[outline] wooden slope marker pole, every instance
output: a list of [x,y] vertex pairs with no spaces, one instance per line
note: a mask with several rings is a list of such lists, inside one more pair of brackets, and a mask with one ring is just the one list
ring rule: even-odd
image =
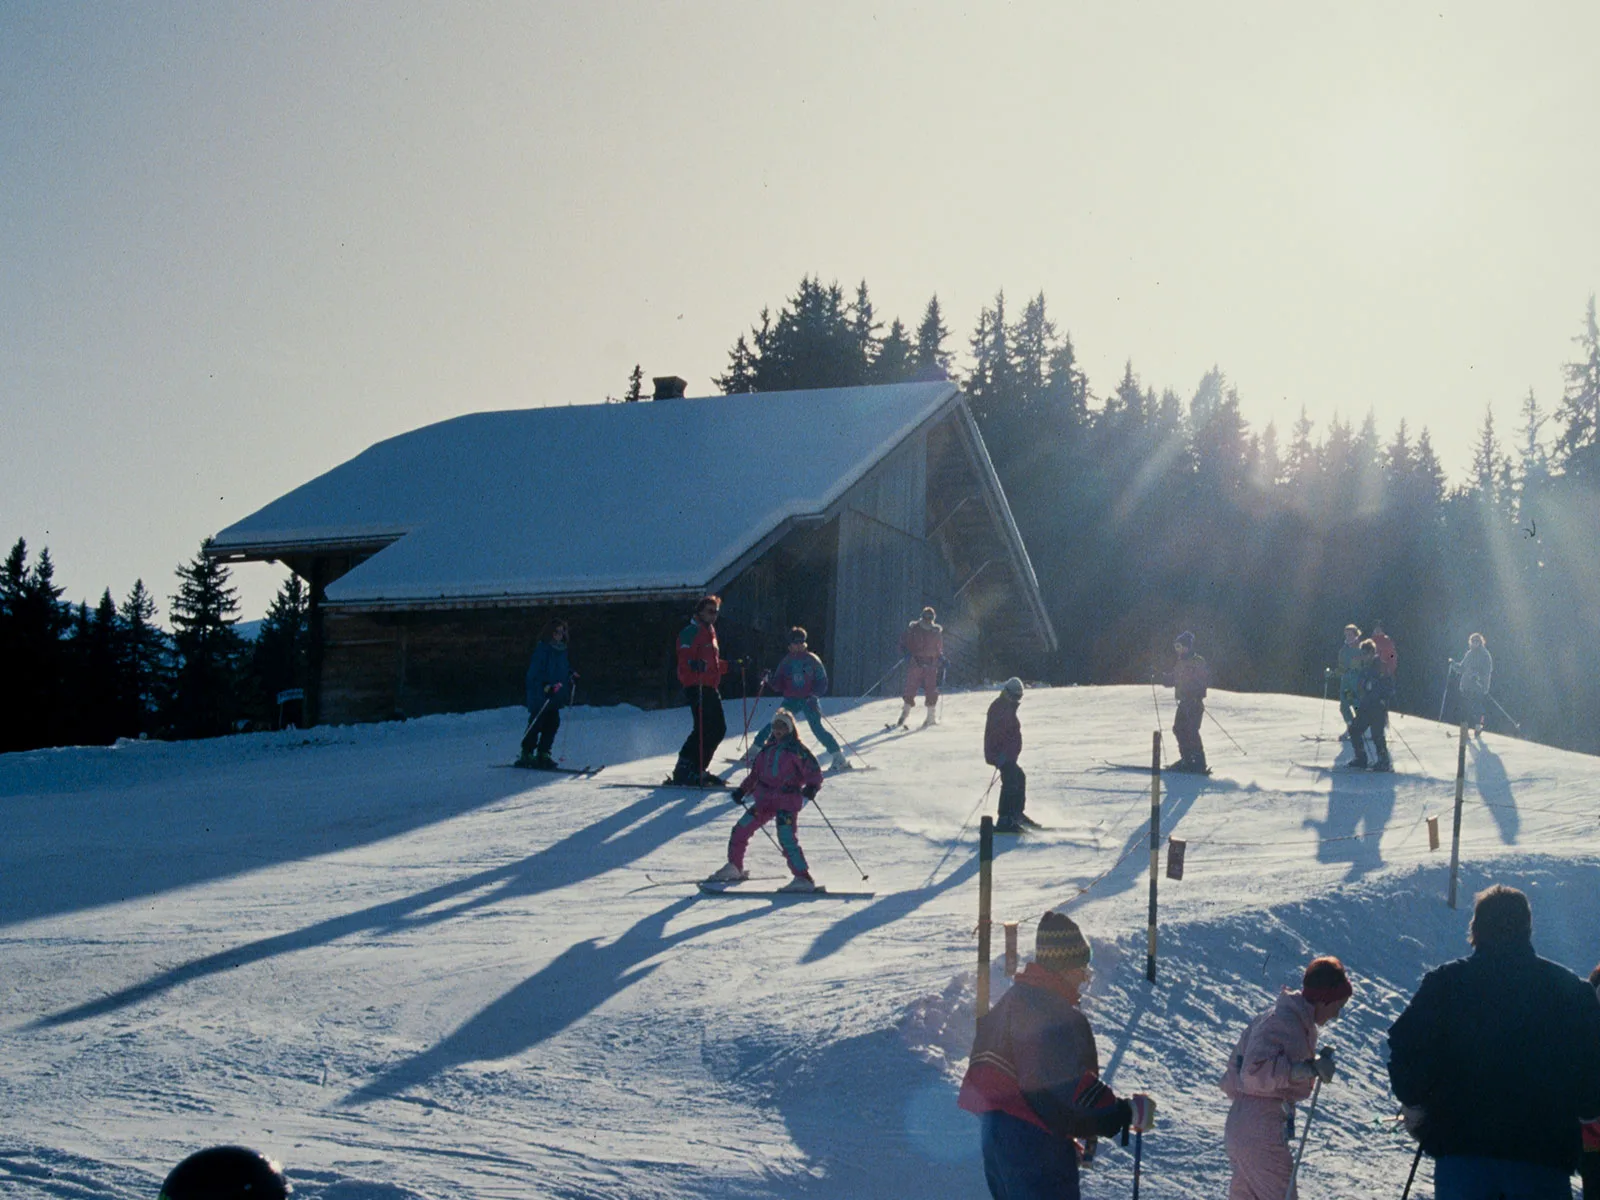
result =
[[1160,835],[1160,819],[1161,731],[1153,731],[1151,797],[1150,845],[1150,868],[1146,978],[1152,983],[1156,978],[1158,889]]
[[1457,773],[1455,784],[1455,798],[1450,872],[1447,903],[1454,910],[1457,906],[1457,892],[1459,865],[1459,851],[1464,793],[1467,726],[1464,719],[1459,728]]
[[991,904],[994,823],[992,817],[985,815],[980,820],[980,855],[978,931],[978,972],[976,988],[976,1016],[981,1017],[989,1011]]

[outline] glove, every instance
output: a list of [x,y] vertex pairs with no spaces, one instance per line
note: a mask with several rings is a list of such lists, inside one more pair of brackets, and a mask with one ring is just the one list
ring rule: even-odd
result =
[[764,688],[770,686],[770,671],[763,671],[760,677],[759,686]]
[[1336,1073],[1335,1055],[1332,1047],[1323,1047],[1312,1064],[1316,1074],[1323,1083],[1331,1083]]
[[1402,1105],[1401,1112],[1402,1121],[1407,1131],[1415,1138],[1420,1139],[1422,1129],[1426,1119],[1426,1111],[1420,1106],[1414,1106]]
[[689,668],[696,673],[705,673],[707,663],[702,659],[692,659],[688,661]]
[[1149,1131],[1153,1127],[1156,1111],[1156,1102],[1146,1094],[1137,1093],[1128,1098],[1131,1111],[1130,1127],[1134,1132],[1141,1133]]
[[816,786],[807,784],[800,789],[801,795],[807,800],[813,800],[819,790]]
[[1318,1073],[1314,1060],[1309,1059],[1291,1064],[1289,1075],[1291,1082],[1307,1082],[1317,1077]]

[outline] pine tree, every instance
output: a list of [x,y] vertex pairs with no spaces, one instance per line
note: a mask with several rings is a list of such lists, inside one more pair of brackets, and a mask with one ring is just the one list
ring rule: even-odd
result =
[[136,737],[154,732],[157,716],[169,691],[170,656],[166,637],[154,623],[157,606],[140,579],[136,581],[118,611],[122,634],[119,662],[119,707],[117,728],[120,735]]
[[888,332],[879,344],[873,372],[875,379],[885,383],[897,383],[907,381],[914,373],[913,357],[915,350],[902,321],[896,317],[892,322]]
[[106,587],[88,625],[80,693],[82,699],[81,724],[84,740],[97,745],[110,744],[118,735],[118,707],[120,684],[118,664],[122,635],[115,602]]
[[237,593],[230,585],[227,567],[206,553],[211,543],[208,537],[195,558],[177,570],[180,586],[170,605],[174,644],[178,658],[170,709],[173,731],[180,737],[205,737],[230,732],[240,713],[239,677],[244,644],[234,629],[238,612]]
[[1595,295],[1591,294],[1588,300],[1582,332],[1574,340],[1582,350],[1579,359],[1563,366],[1566,385],[1563,401],[1555,415],[1561,426],[1555,442],[1555,458],[1566,472],[1576,477],[1592,478],[1600,474],[1600,325],[1597,321]]
[[950,334],[943,322],[938,298],[935,293],[929,300],[917,332],[915,359],[919,373],[930,374],[936,371],[943,377],[948,377],[951,365],[951,357],[943,346]]
[[642,384],[642,365],[636,364],[629,376],[629,382],[623,398],[623,402],[636,403],[641,400],[643,391]]
[[25,541],[19,538],[0,572],[0,594],[6,614],[9,685],[3,689],[11,712],[0,731],[0,749],[27,749],[56,744],[64,730],[65,685],[69,648],[63,641],[71,625],[71,609],[60,601],[63,589],[55,585],[53,564],[48,547],[41,550],[29,569]]
[[1502,500],[1501,486],[1506,460],[1496,436],[1492,406],[1487,406],[1474,454],[1469,477],[1469,491],[1481,502],[1491,507],[1499,505]]
[[304,687],[307,679],[307,654],[309,646],[309,592],[298,576],[290,573],[274,598],[263,620],[251,653],[252,671],[256,681],[258,715],[269,723],[275,723],[277,712],[277,694],[284,690]]
[[[742,333],[730,352],[728,371],[713,380],[725,395],[744,394],[756,391],[756,359]],[[767,312],[763,310],[762,317],[764,325],[767,319]]]

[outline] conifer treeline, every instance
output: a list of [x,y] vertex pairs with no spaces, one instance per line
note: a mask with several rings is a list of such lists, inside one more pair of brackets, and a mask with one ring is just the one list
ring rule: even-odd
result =
[[31,559],[25,540],[18,538],[0,570],[0,661],[9,664],[9,682],[0,700],[0,752],[66,744],[108,744],[122,737],[204,737],[275,722],[277,692],[305,684],[308,594],[299,578],[291,575],[278,592],[253,644],[237,633],[238,604],[225,566],[201,553],[177,569],[178,590],[169,603],[170,634],[156,623],[157,603],[139,579],[119,606],[107,588],[96,606],[64,604],[47,547]]
[[[1051,682],[1145,683],[1180,629],[1194,629],[1221,688],[1320,694],[1344,625],[1382,623],[1401,648],[1400,709],[1437,717],[1452,656],[1459,658],[1470,632],[1483,631],[1496,658],[1494,694],[1532,737],[1573,748],[1600,750],[1600,676],[1588,659],[1600,640],[1600,333],[1591,296],[1557,410],[1547,415],[1531,392],[1521,402],[1514,440],[1502,440],[1491,410],[1484,413],[1470,475],[1453,487],[1442,470],[1428,431],[1399,420],[1383,434],[1373,410],[1390,397],[1357,398],[1368,415],[1357,425],[1335,415],[1321,431],[1303,409],[1284,443],[1273,423],[1255,431],[1244,421],[1237,392],[1218,367],[1206,372],[1188,396],[1144,384],[1130,361],[1110,392],[1095,392],[1040,293],[1012,318],[1003,291],[980,313],[958,371],[1033,561],[1062,648],[1036,672]],[[913,338],[896,319],[884,334],[864,281],[848,301],[842,289],[807,277],[775,317],[769,310],[734,345],[719,386],[730,392],[904,381],[952,367],[943,315],[935,296]]]

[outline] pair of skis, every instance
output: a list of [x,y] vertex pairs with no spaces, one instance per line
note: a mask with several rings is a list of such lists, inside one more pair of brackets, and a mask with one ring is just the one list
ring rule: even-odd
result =
[[581,767],[566,767],[558,765],[542,766],[526,763],[512,762],[496,765],[504,768],[535,771],[547,773],[568,775],[576,777],[592,777],[604,770],[606,764],[588,765]]

